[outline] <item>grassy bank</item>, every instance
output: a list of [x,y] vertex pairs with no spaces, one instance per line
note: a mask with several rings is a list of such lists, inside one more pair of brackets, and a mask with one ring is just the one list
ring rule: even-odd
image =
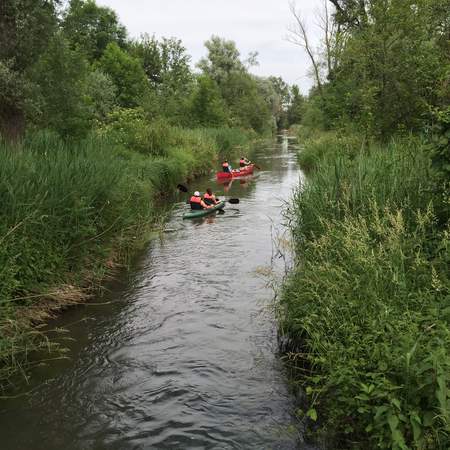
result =
[[[26,373],[28,354],[36,349],[51,346],[33,324],[41,322],[49,311],[82,301],[92,292],[118,262],[122,261],[129,252],[146,240],[150,229],[158,219],[155,210],[155,199],[174,191],[178,183],[211,170],[217,163],[218,154],[221,149],[211,130],[187,130],[158,123],[133,128],[133,121],[111,122],[97,133],[78,143],[67,143],[52,134],[43,132],[33,134],[16,145],[0,143],[0,195],[2,210],[0,224],[0,391],[6,387],[11,376],[19,372]],[[215,130],[215,136],[232,135],[236,141],[249,142],[247,134],[239,130]],[[225,151],[232,152],[235,146],[231,145]]]
[[396,140],[385,146],[364,146],[358,137],[329,133],[311,139],[298,158],[310,170],[306,183],[298,189],[289,213],[296,250],[297,263],[283,290],[281,302],[283,332],[291,338],[293,351],[290,355],[298,383],[306,390],[308,407],[302,411],[319,424],[320,428],[329,439],[330,448],[449,449],[450,319],[450,278],[450,228],[437,223],[434,210],[443,199],[433,194],[429,154],[425,144],[411,137]]

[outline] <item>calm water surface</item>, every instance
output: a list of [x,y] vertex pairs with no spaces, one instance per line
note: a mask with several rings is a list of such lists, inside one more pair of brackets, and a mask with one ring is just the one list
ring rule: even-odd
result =
[[[262,170],[246,182],[234,180],[226,195],[240,198],[240,205],[228,205],[224,214],[192,221],[182,221],[186,197],[180,194],[177,205],[161,238],[153,240],[140,256],[127,279],[112,285],[103,305],[87,305],[70,310],[53,325],[67,328],[73,341],[68,343],[70,360],[54,362],[35,372],[32,385],[20,389],[31,390],[29,395],[0,403],[0,449],[5,450],[195,449],[303,449],[293,414],[294,400],[288,388],[285,372],[277,355],[276,328],[268,307],[274,294],[266,285],[267,280],[258,275],[258,268],[270,266],[274,255],[272,238],[282,219],[280,210],[301,175],[295,161],[294,149],[284,136],[278,142],[258,149],[256,159]],[[221,195],[225,189],[211,178],[198,181],[192,189],[211,187]]]

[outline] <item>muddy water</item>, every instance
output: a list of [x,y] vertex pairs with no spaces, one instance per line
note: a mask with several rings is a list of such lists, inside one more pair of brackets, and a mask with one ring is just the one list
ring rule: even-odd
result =
[[52,362],[35,372],[33,384],[20,389],[30,391],[28,395],[0,403],[0,446],[1,450],[160,449],[289,449],[299,448],[299,431],[293,415],[294,400],[288,388],[285,372],[278,356],[275,324],[268,305],[274,295],[259,270],[278,260],[272,241],[280,226],[282,205],[301,175],[296,164],[294,150],[286,137],[279,137],[278,142],[259,148],[255,158],[262,170],[251,179],[244,181],[234,180],[231,186],[216,185],[214,178],[200,180],[191,188],[203,190],[210,185],[217,193],[240,198],[240,205],[227,205],[225,213],[192,221],[183,221],[181,217],[187,206],[181,193],[162,237],[152,241],[137,259],[128,277],[111,285],[109,294],[95,302],[69,311],[54,325],[66,328],[70,359]]

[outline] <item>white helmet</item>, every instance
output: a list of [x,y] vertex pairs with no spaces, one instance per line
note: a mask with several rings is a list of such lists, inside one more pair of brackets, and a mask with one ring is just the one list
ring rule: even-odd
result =
[[199,191],[195,191],[194,194],[194,196],[199,197],[200,197],[200,192]]

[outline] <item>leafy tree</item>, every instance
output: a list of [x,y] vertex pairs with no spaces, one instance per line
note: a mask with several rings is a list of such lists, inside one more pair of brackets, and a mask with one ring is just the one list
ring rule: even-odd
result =
[[115,43],[109,43],[98,63],[98,68],[103,72],[109,76],[114,83],[117,89],[117,97],[119,105],[125,107],[134,107],[139,105],[139,101],[145,94],[148,89],[148,81],[146,75],[139,59],[135,58],[124,51]]
[[295,124],[299,124],[302,120],[304,112],[305,104],[305,100],[300,91],[298,85],[293,85],[290,90],[290,101],[287,112],[287,120],[289,125]]
[[163,64],[161,56],[159,41],[153,36],[143,35],[139,41],[134,41],[130,43],[129,48],[130,54],[135,57],[140,59],[144,70],[152,87],[156,88],[163,80]]
[[69,42],[58,34],[51,41],[47,49],[34,68],[33,78],[39,84],[40,104],[40,116],[38,122],[40,126],[54,130],[64,137],[80,137],[86,134],[89,128],[89,122],[90,116],[85,97],[86,87],[86,80],[88,73],[88,63],[80,52],[71,48]]
[[102,55],[108,45],[113,42],[123,48],[126,40],[126,29],[118,21],[116,13],[109,8],[98,6],[94,0],[71,0],[69,7],[64,16],[64,19],[62,24],[65,35],[72,43],[85,53],[91,61],[99,59]]
[[12,59],[14,62],[13,70],[24,70],[34,63],[46,47],[57,26],[56,8],[59,3],[57,0],[3,0],[0,4],[0,59],[5,60]]
[[160,42],[156,38],[145,35],[139,41],[131,42],[130,51],[132,55],[140,59],[152,90],[147,92],[141,103],[144,108],[151,116],[161,115],[176,122],[184,122],[184,116],[186,115],[188,106],[187,101],[193,88],[193,77],[190,66],[190,58],[180,40],[173,38],[163,38]]
[[222,85],[222,95],[226,102],[230,110],[231,118],[231,124],[234,126],[242,126],[246,128],[251,128],[260,133],[272,129],[272,117],[269,103],[265,99],[258,85],[257,78],[245,73],[234,72],[230,74],[226,84]]
[[100,122],[105,121],[109,113],[115,108],[117,100],[116,93],[116,87],[110,77],[99,70],[94,70],[89,72],[86,79],[86,90],[85,94],[88,107],[90,112],[90,116]]
[[290,92],[289,85],[280,77],[276,77],[272,76],[268,78],[268,82],[270,83],[272,91],[273,92],[271,101],[272,109],[272,113],[275,119],[278,129],[282,129],[288,127],[288,121],[287,112],[290,100]]
[[0,60],[0,134],[10,138],[17,138],[23,132],[25,125],[25,120],[24,113],[29,105],[33,106],[31,99],[34,86],[22,75],[13,69],[14,62],[11,60]]
[[215,81],[205,75],[197,77],[197,86],[193,94],[191,110],[193,124],[208,127],[215,127],[223,126],[227,121],[227,107],[221,96],[220,91]]
[[206,74],[220,85],[225,82],[232,74],[246,72],[244,64],[240,61],[240,54],[236,47],[236,44],[232,41],[221,38],[217,36],[212,36],[211,39],[205,42],[205,46],[208,51],[207,57],[200,60],[198,67]]
[[[208,50],[208,55],[199,62],[198,66],[206,76],[215,81],[230,112],[230,124],[234,126],[242,126],[260,132],[272,128],[272,119],[271,115],[272,99],[267,93],[267,89],[271,90],[272,88],[249,74],[244,63],[240,59],[240,54],[234,42],[214,36],[204,44]],[[255,55],[251,55],[252,64],[255,64]]]
[[1,0],[0,6],[0,130],[5,136],[14,137],[22,133],[25,126],[25,118],[27,106],[33,107],[31,101],[33,86],[28,76],[27,72],[34,64],[46,47],[57,26],[56,9],[59,2],[50,0]]

